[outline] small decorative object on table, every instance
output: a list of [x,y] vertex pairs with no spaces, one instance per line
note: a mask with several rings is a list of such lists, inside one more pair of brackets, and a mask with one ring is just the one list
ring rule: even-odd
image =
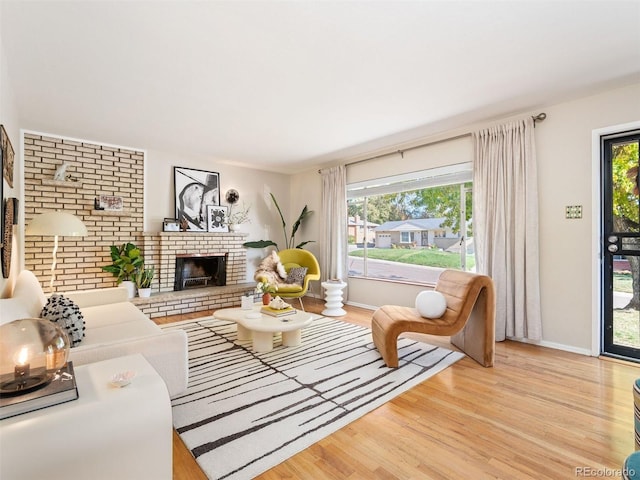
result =
[[0,419],[6,418],[51,406],[78,398],[72,363],[66,361],[69,348],[69,340],[67,334],[56,324],[47,320],[34,318],[15,320],[0,326],[0,337],[3,341],[3,347],[0,351]]
[[135,377],[136,373],[132,371],[123,371],[125,372],[120,372],[113,375],[110,380],[110,384],[115,387],[120,388],[124,387],[130,384],[132,379]]
[[12,394],[4,394],[0,395],[0,419],[6,418],[26,413],[70,401],[78,399],[78,394],[72,362],[68,362],[57,373],[53,373],[50,381],[39,385],[35,388],[28,390],[24,393],[17,392]]
[[262,296],[262,300],[264,305],[268,305],[271,301],[271,294],[277,292],[277,286],[270,284],[267,282],[259,282],[256,286],[256,293],[261,294]]
[[254,301],[253,302],[253,297],[249,292],[241,297],[241,308],[244,310],[252,310]]
[[262,307],[261,312],[267,315],[278,317],[293,314],[294,314],[298,311],[292,307],[281,298],[277,295],[269,304]]

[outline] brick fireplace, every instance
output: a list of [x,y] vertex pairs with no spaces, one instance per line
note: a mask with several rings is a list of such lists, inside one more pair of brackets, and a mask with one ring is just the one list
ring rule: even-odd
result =
[[153,291],[166,292],[173,292],[176,280],[176,259],[187,257],[205,257],[222,256],[226,257],[226,278],[225,285],[230,286],[244,283],[246,276],[246,251],[242,244],[248,234],[238,233],[167,232],[145,233],[143,237],[143,249],[146,266],[154,266],[156,273],[152,287]]

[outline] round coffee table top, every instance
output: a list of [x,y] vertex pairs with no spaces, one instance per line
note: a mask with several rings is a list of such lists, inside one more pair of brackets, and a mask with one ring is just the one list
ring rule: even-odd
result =
[[254,312],[260,313],[261,304],[257,304],[250,310],[244,310],[240,308],[231,308],[216,310],[213,317],[223,320],[232,321],[237,323],[250,330],[260,332],[283,332],[301,329],[311,323],[313,317],[309,313],[298,310],[293,314],[278,317],[262,314],[257,318],[246,318],[247,313]]

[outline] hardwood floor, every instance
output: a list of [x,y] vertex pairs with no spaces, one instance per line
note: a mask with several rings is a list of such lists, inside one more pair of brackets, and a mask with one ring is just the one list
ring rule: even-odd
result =
[[[288,479],[537,479],[561,479],[581,477],[619,478],[623,461],[634,449],[632,384],[640,375],[640,365],[590,357],[514,342],[497,343],[495,368],[484,368],[467,357],[435,376],[259,476],[261,480]],[[174,480],[207,479],[174,431]],[[371,311],[347,306],[348,313],[343,320],[369,327]],[[412,335],[431,344],[452,348],[447,338],[424,335]],[[200,313],[157,319],[158,324],[205,316]],[[319,300],[304,299],[307,311],[319,312],[325,307]]]

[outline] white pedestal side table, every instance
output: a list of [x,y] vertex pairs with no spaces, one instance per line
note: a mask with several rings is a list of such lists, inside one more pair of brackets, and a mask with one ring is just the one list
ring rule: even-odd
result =
[[[0,476],[3,480],[38,479],[58,480],[83,479],[145,478],[163,480],[172,480],[172,416],[170,399],[164,381],[142,355],[136,354],[74,367],[79,399],[5,419],[0,421]],[[111,375],[128,370],[137,372],[130,385],[120,388],[110,386]]]
[[323,315],[328,316],[342,316],[347,313],[343,308],[343,295],[342,290],[348,285],[340,280],[339,282],[333,281],[327,281],[320,284],[325,290],[325,308],[322,312]]

